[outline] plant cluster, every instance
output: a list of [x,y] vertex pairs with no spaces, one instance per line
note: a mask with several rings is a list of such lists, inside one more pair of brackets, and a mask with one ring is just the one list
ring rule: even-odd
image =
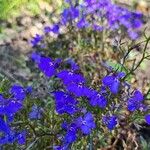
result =
[[[143,25],[142,14],[131,11],[116,4],[109,0],[86,0],[82,1],[74,0],[66,0],[66,6],[61,14],[57,23],[44,28],[44,35],[37,34],[31,41],[32,46],[37,48],[37,52],[33,52],[30,58],[36,65],[42,73],[42,75],[38,72],[40,78],[45,79],[44,88],[44,98],[36,97],[34,92],[41,86],[35,88],[34,83],[29,87],[23,88],[23,86],[16,84],[11,87],[8,94],[0,94],[0,145],[5,148],[8,144],[17,143],[24,146],[20,148],[30,149],[35,147],[41,149],[69,150],[70,149],[81,149],[81,144],[84,149],[97,149],[103,146],[107,148],[108,142],[106,138],[115,138],[115,142],[111,145],[114,149],[117,142],[117,137],[121,134],[121,147],[128,145],[129,140],[132,145],[131,149],[139,146],[138,139],[134,135],[132,140],[131,135],[135,133],[132,126],[145,121],[150,126],[150,106],[147,101],[150,90],[143,92],[136,88],[128,81],[145,59],[149,60],[150,56],[146,50],[150,39],[144,34],[146,41],[137,43],[135,41],[139,36],[139,30]],[[100,62],[107,72],[102,72],[102,77],[99,77],[95,85],[91,83],[95,80],[85,76],[86,71],[71,58],[79,59],[80,54],[76,57],[68,55],[62,55],[60,51],[54,47],[55,53],[48,45],[49,51],[40,51],[46,47],[45,43],[50,40],[47,35],[55,35],[59,36],[51,44],[63,49],[63,54],[69,53],[68,50],[71,42],[73,48],[78,48],[79,40],[76,36],[82,36],[82,39],[89,40],[94,47],[90,47],[94,52],[98,45],[103,46],[96,52],[105,53],[104,45],[106,44],[107,39],[114,39],[113,35],[121,38],[127,38],[132,41],[130,46],[125,50],[120,47],[124,46],[121,42],[115,47],[118,51],[119,65],[117,68],[106,62]],[[140,60],[136,63],[136,58],[132,63],[128,64],[131,52],[145,42],[144,48],[140,52],[142,56]],[[19,112],[24,112],[21,116],[26,115],[17,122]],[[68,45],[62,36],[70,40]],[[64,27],[68,30],[63,33],[62,28]],[[113,49],[111,43],[108,48]],[[36,78],[36,83],[41,81]],[[31,94],[28,99],[27,94]],[[84,45],[85,49],[89,47]],[[124,130],[128,130],[128,132],[123,132]],[[104,140],[103,144],[99,142]],[[130,133],[129,138],[127,133]]]

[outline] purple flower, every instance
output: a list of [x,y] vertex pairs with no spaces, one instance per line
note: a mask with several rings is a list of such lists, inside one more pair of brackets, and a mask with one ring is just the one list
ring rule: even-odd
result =
[[139,36],[138,33],[132,30],[128,30],[128,34],[129,36],[132,40],[136,40],[138,37]]
[[119,90],[120,84],[120,78],[124,77],[126,75],[122,72],[116,74],[105,76],[102,80],[103,84],[107,87],[109,87],[110,91],[114,94],[117,94]]
[[148,115],[145,115],[145,120],[148,125],[150,125],[150,114],[146,114]]
[[1,118],[0,119],[0,132],[2,132],[6,134],[8,134],[10,132],[10,128],[8,124]]
[[81,83],[79,82],[84,83],[85,81],[85,79],[82,75],[78,74],[77,74],[72,71],[62,70],[64,71],[59,72],[57,75],[57,77],[61,79],[65,85],[71,84],[72,82],[75,83]]
[[80,29],[87,27],[88,27],[89,23],[84,19],[86,18],[81,18],[77,24],[77,27]]
[[36,35],[31,41],[31,43],[33,47],[38,45],[40,41],[41,42],[43,40],[43,36],[38,34],[36,34]]
[[22,109],[23,105],[21,102],[16,101],[12,99],[8,99],[7,101],[8,101],[7,105],[5,107],[5,114],[7,115],[11,115],[16,113],[20,110]]
[[70,59],[67,60],[67,64],[70,64],[71,66],[71,70],[75,71],[80,69],[78,65],[76,64],[74,60],[70,58]]
[[53,25],[53,26],[51,30],[53,33],[58,34],[59,32],[59,26],[60,25],[57,24]]
[[79,97],[84,96],[88,97],[90,94],[91,90],[83,84],[81,83],[70,83],[72,84],[68,84],[66,87],[67,90],[72,93],[76,95],[75,96]]
[[141,105],[141,104],[144,99],[143,95],[140,91],[136,90],[133,95],[133,96],[129,98],[127,102],[127,106],[128,110],[133,112],[134,111],[139,109]]
[[64,139],[66,144],[70,144],[77,140],[77,128],[76,124],[72,123],[69,127],[69,129],[68,129],[66,134],[65,135],[65,139]]
[[56,150],[69,150],[69,145],[68,144],[66,145],[67,144],[59,146],[54,146],[53,149]]
[[78,17],[79,17],[79,10],[76,8],[71,6],[70,8],[64,9],[63,13],[61,15],[62,18],[61,21],[65,26],[66,24],[66,23],[73,20]]
[[97,106],[101,108],[105,108],[107,104],[107,102],[106,98],[99,93],[95,91],[94,91],[92,95],[89,100],[90,100],[90,104],[93,106]]
[[26,133],[27,132],[23,131],[17,135],[18,144],[21,145],[25,144],[26,140]]
[[40,61],[38,65],[39,69],[48,77],[53,77],[51,76],[55,75],[56,71],[55,72],[55,67],[53,61],[48,57],[41,57]]
[[54,75],[55,75],[56,71],[56,69],[58,65],[60,62],[59,60],[58,62],[58,58],[56,61],[52,61],[51,58],[42,56],[40,54],[33,52],[31,57],[32,57],[33,60],[38,64],[38,68],[46,75],[44,76],[51,77]]
[[17,140],[20,145],[25,144],[25,131],[24,131],[20,133],[16,133],[15,131],[13,131],[9,132],[10,133],[3,135],[5,136],[0,137],[0,145],[9,144],[10,143],[11,144],[15,142],[15,140],[16,142]]
[[56,111],[60,114],[62,114],[67,113],[71,115],[77,112],[78,108],[77,107],[77,103],[78,103],[73,97],[66,93],[61,91],[56,91],[55,93],[54,91],[55,101],[56,107]]
[[42,109],[38,107],[36,106],[38,105],[33,105],[32,108],[31,112],[29,114],[29,118],[32,119],[41,119],[42,115],[41,116],[42,110]]
[[103,124],[106,125],[109,130],[113,130],[117,124],[117,117],[114,115],[107,115],[103,117],[102,120]]
[[25,92],[29,94],[30,93],[32,93],[32,86],[28,86],[25,88]]
[[45,26],[47,27],[44,27],[44,31],[46,34],[52,31],[52,30],[49,26]]
[[[139,36],[135,36],[137,33],[137,35],[139,34],[133,30],[140,28],[141,28],[143,24],[142,19],[142,14],[135,12],[130,11],[127,9],[113,3],[112,2],[111,0],[85,0],[80,4],[78,4],[74,6],[72,2],[69,3],[70,7],[64,10],[60,17],[62,17],[60,22],[64,25],[65,25],[70,22],[72,26],[73,21],[77,22],[76,26],[80,29],[89,27],[87,28],[93,29],[100,32],[104,29],[115,30],[123,29],[123,30],[127,31],[129,30],[133,32],[131,35],[129,31],[128,33],[129,37],[133,39],[133,40]],[[106,23],[105,22],[105,26],[104,26],[99,26],[95,24],[99,24],[101,25],[101,19],[98,18],[103,18]]]
[[94,23],[93,28],[95,31],[101,31],[99,32],[103,31],[104,28],[101,26],[95,24]]
[[91,113],[89,112],[82,117],[77,118],[76,121],[77,127],[81,129],[82,133],[88,135],[86,134],[90,134],[92,129],[94,129],[96,125],[95,124],[94,119]]
[[31,55],[31,59],[37,63],[39,63],[41,58],[41,55],[35,52],[34,51]]
[[23,87],[17,84],[14,84],[10,89],[9,93],[12,94],[13,97],[17,100],[23,101],[26,97],[26,93]]

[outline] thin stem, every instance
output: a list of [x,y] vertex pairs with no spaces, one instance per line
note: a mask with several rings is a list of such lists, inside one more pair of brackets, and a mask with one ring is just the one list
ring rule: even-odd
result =
[[[145,57],[147,47],[150,40],[150,36],[146,41],[146,43],[144,47],[143,54],[141,59],[135,67],[133,64],[133,66],[131,70],[124,78],[125,79],[131,74],[133,74],[136,69],[137,71],[137,69],[141,64],[147,57],[146,55]],[[135,62],[133,62],[134,63],[135,65]]]

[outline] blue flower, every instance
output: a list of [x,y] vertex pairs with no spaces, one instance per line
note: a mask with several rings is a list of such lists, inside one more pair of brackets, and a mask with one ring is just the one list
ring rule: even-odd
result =
[[42,36],[38,34],[36,34],[36,35],[33,39],[32,41],[31,39],[31,43],[33,47],[38,45],[40,41],[41,42],[43,40],[43,36]]
[[26,131],[23,131],[17,135],[18,144],[21,145],[25,144],[26,142]]
[[0,115],[4,115],[5,113],[5,107],[7,100],[3,97],[4,96],[0,94]]
[[26,93],[23,87],[17,84],[14,84],[10,89],[9,93],[10,91],[10,95],[11,93],[13,97],[17,100],[23,101],[26,97]]
[[10,128],[8,124],[1,118],[0,119],[0,132],[2,132],[6,134],[8,134],[10,132]]
[[31,57],[31,59],[37,63],[39,63],[41,58],[41,55],[35,52],[32,52]]
[[67,113],[71,115],[77,112],[78,108],[77,107],[77,103],[78,103],[73,97],[66,93],[61,91],[55,91],[57,92],[53,92],[55,97],[56,111],[60,114],[62,114]]
[[70,92],[74,94],[76,95],[74,96],[81,97],[82,96],[89,97],[89,95],[91,95],[90,91],[91,93],[91,89],[87,87],[82,83],[71,83],[67,85],[66,84],[66,89]]
[[46,34],[52,31],[51,27],[47,26],[45,26],[44,29],[44,31]]
[[56,150],[69,150],[69,145],[62,145],[58,146],[54,146],[53,149]]
[[64,141],[66,144],[70,144],[76,141],[77,139],[77,128],[76,124],[72,123],[69,127],[69,130],[68,128],[66,135],[65,133],[65,137]]
[[32,119],[40,119],[42,117],[41,112],[42,114],[42,109],[38,107],[36,106],[38,105],[33,105],[32,108],[31,112],[29,114],[29,118]]
[[94,119],[91,113],[89,112],[82,117],[77,118],[76,121],[77,127],[81,129],[82,133],[88,135],[86,134],[90,134],[92,129],[94,129],[96,125],[95,124]]
[[55,67],[53,61],[48,57],[41,57],[40,62],[38,64],[39,69],[48,77],[53,77],[51,76],[55,75],[56,71],[55,72]]
[[81,83],[79,82],[84,83],[85,81],[85,79],[82,75],[78,74],[77,74],[72,71],[62,70],[64,71],[59,72],[57,75],[57,77],[61,79],[65,85],[67,85],[73,83]]
[[38,64],[38,68],[48,77],[53,77],[51,76],[55,75],[56,71],[55,69],[56,69],[59,62],[58,63],[58,58],[56,61],[52,61],[51,58],[42,56],[39,54],[35,52],[33,52],[31,56],[32,59]]
[[90,104],[93,106],[97,106],[101,108],[105,108],[107,104],[107,102],[106,98],[102,95],[100,95],[102,94],[97,92],[97,91],[94,91],[92,95],[89,100],[90,100]]
[[139,36],[138,33],[132,30],[128,30],[128,34],[129,36],[132,40],[136,40],[138,37]]
[[89,26],[89,23],[84,19],[86,18],[82,18],[78,21],[77,26],[80,30],[81,29]]
[[20,102],[16,101],[12,99],[9,99],[7,100],[8,102],[5,107],[5,114],[8,115],[12,115],[16,113],[23,108],[23,104]]
[[114,94],[117,94],[119,91],[120,83],[120,79],[126,75],[122,72],[116,74],[105,76],[102,80],[103,84],[107,87],[109,87],[110,91]]
[[76,71],[80,69],[78,65],[76,64],[74,60],[70,58],[70,59],[67,60],[66,63],[71,65],[71,70]]
[[24,131],[20,133],[18,133],[14,131],[10,131],[9,133],[4,135],[5,136],[0,137],[0,145],[9,144],[10,143],[11,144],[17,141],[18,141],[18,142],[20,145],[25,144],[25,131]]
[[66,23],[73,20],[78,17],[79,17],[79,10],[76,8],[71,6],[70,8],[64,9],[64,10],[61,15],[62,18],[61,19],[62,24],[66,25]]
[[103,121],[104,125],[106,125],[109,130],[112,130],[116,127],[117,123],[117,119],[116,115],[107,115],[102,118],[102,123]]
[[103,27],[95,24],[94,23],[93,28],[95,31],[101,31],[99,32],[103,31]]
[[28,86],[25,88],[25,92],[29,94],[30,93],[32,93],[32,86]]
[[148,115],[145,115],[145,120],[148,125],[150,125],[150,114],[146,114]]
[[[69,3],[70,7],[66,9],[65,8],[63,12],[61,15],[61,20],[60,22],[64,25],[65,25],[70,22],[72,26],[73,21],[77,22],[76,26],[80,29],[89,27],[88,28],[96,30],[100,32],[104,29],[110,30],[110,31],[114,30],[118,30],[123,27],[124,30],[129,31],[129,30],[133,32],[129,33],[131,32],[127,32],[130,38],[134,40],[134,39],[138,38],[138,32],[136,31],[135,30],[142,27],[143,24],[142,19],[142,14],[135,12],[130,11],[127,9],[119,6],[111,2],[111,0],[86,0],[81,3],[74,6],[72,2]],[[104,18],[107,24],[104,25],[106,26],[101,26],[101,22],[99,18]],[[98,24],[100,25],[95,25]]]
[[54,24],[51,30],[53,33],[58,34],[59,32],[59,25],[58,24]]
[[131,98],[129,98],[127,102],[127,106],[128,110],[133,112],[134,111],[139,109],[141,105],[141,104],[144,99],[143,95],[140,91],[136,90]]

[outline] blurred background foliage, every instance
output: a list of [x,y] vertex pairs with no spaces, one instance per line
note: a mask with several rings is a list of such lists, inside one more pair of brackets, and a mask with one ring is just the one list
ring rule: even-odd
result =
[[16,17],[20,15],[20,11],[23,9],[24,9],[30,13],[32,15],[36,15],[40,14],[41,10],[41,7],[43,7],[43,5],[49,4],[55,6],[57,6],[58,10],[60,8],[62,4],[62,0],[54,0],[56,1],[48,0],[0,0],[0,20],[6,20],[10,18],[11,17]]
[[[16,17],[20,15],[20,10],[23,9],[24,9],[30,12],[32,16],[33,15],[37,15],[40,14],[42,5],[47,5],[45,4],[53,5],[53,7],[57,6],[57,10],[61,10],[60,9],[62,6],[63,0],[54,0],[56,1],[50,0],[0,0],[0,20],[5,20],[11,17]],[[140,6],[145,7],[145,4],[146,6],[148,2],[149,4],[149,0],[124,0],[122,1],[114,0],[114,2],[118,2],[117,3],[129,5],[129,4],[135,7],[139,7]],[[139,8],[144,10],[146,8]]]

